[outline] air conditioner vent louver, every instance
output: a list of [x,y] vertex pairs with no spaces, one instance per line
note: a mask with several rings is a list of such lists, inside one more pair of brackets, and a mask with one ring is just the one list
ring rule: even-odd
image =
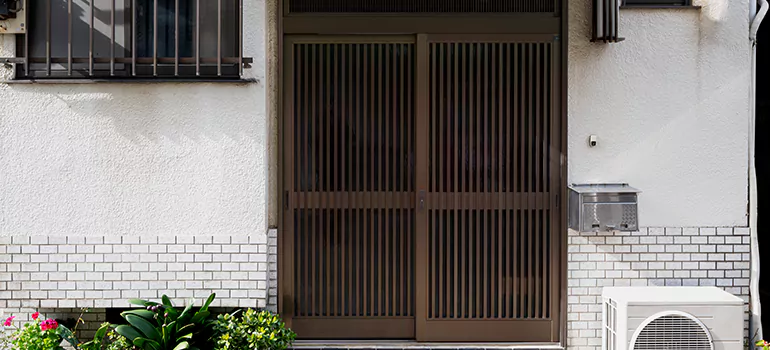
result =
[[696,319],[688,315],[670,314],[656,317],[640,330],[632,343],[632,350],[713,350],[713,343],[707,329]]

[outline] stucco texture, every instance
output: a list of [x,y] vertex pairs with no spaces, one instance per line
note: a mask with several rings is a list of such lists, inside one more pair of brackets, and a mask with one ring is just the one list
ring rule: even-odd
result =
[[[707,0],[694,2],[702,9],[621,9],[620,34],[627,39],[619,44],[590,43],[591,0],[570,0],[569,37],[569,179],[572,183],[627,182],[643,191],[640,197],[640,225],[647,226],[747,226],[749,93],[750,83],[750,44],[748,38],[748,0]],[[599,145],[591,149],[587,142],[590,135],[598,135]]]
[[[264,1],[244,2],[244,55],[254,58],[253,68],[245,70],[246,77],[258,79],[259,83],[239,84],[184,83],[130,84],[0,84],[0,235],[91,236],[127,235],[225,235],[229,236],[266,235],[268,224],[268,125],[265,103]],[[6,35],[0,56],[12,55],[12,44]]]

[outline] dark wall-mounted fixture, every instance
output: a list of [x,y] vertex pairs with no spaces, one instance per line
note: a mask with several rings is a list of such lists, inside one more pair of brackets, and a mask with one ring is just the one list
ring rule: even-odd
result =
[[592,42],[616,43],[624,40],[624,38],[619,37],[618,31],[619,23],[619,16],[620,0],[593,0],[593,13]]

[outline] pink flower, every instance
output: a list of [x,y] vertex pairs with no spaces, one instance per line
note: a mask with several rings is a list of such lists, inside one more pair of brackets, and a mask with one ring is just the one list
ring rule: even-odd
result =
[[31,316],[33,320],[37,320],[40,314],[39,312],[36,312],[31,315]]
[[11,316],[7,318],[4,323],[4,326],[11,326],[12,322],[11,324],[12,320],[17,316]]
[[54,319],[50,319],[43,321],[40,326],[42,331],[57,329],[59,325],[58,324]]

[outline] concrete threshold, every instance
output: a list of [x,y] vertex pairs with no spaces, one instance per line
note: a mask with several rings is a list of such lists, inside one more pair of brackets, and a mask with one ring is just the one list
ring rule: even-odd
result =
[[493,342],[487,343],[480,342],[472,343],[436,343],[409,341],[319,341],[305,340],[295,342],[292,348],[300,350],[307,350],[324,349],[329,350],[336,349],[367,350],[371,349],[384,350],[415,350],[426,349],[449,350],[479,350],[483,349],[498,350],[508,349],[513,350],[562,350],[565,348],[557,343],[497,343]]

